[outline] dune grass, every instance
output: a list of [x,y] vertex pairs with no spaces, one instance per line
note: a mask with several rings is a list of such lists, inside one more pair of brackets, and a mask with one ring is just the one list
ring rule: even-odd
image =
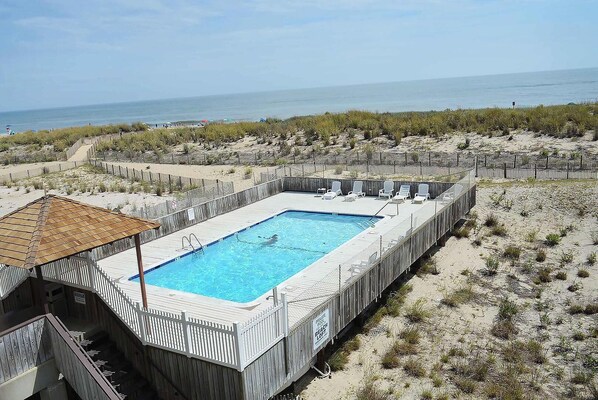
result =
[[350,111],[338,114],[326,113],[321,115],[294,117],[286,120],[270,119],[263,122],[215,123],[202,128],[192,127],[184,127],[172,129],[155,129],[134,137],[126,137],[101,144],[98,150],[131,151],[164,151],[166,146],[192,142],[204,142],[218,144],[235,141],[246,136],[253,136],[270,143],[275,138],[287,139],[301,133],[301,137],[296,137],[295,144],[311,145],[317,140],[324,147],[334,144],[338,136],[346,133],[353,141],[355,133],[362,133],[365,140],[380,137],[386,137],[398,143],[406,136],[435,136],[455,132],[475,132],[485,135],[507,135],[512,130],[526,130],[558,137],[578,137],[598,125],[598,103],[540,107],[522,109],[506,109],[494,108],[471,110],[450,110],[434,112],[375,113],[364,111]]

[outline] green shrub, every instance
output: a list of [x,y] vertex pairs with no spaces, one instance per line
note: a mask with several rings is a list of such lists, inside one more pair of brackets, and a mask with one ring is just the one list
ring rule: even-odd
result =
[[535,258],[537,262],[544,262],[546,259],[546,251],[543,249],[539,249],[536,253],[536,258]]
[[503,255],[504,257],[513,260],[518,260],[521,254],[521,250],[519,247],[512,245],[510,245],[505,248]]
[[338,371],[343,370],[348,362],[348,357],[349,355],[341,349],[339,349],[331,355],[327,362],[329,365],[332,371]]
[[545,242],[547,246],[553,247],[559,244],[561,239],[561,237],[560,235],[555,233],[551,233],[546,236],[546,238]]
[[507,235],[507,231],[505,225],[503,224],[499,225],[494,226],[491,230],[491,235],[503,237]]
[[568,264],[573,262],[574,256],[572,251],[563,251],[561,254],[560,258],[559,260],[561,265],[563,265]]
[[593,265],[596,264],[597,258],[597,253],[595,252],[591,252],[587,257],[587,262],[589,265]]
[[381,360],[381,363],[384,369],[393,369],[398,367],[399,365],[399,358],[393,347],[391,347],[386,351]]
[[418,344],[420,340],[420,336],[419,329],[415,327],[409,327],[411,328],[407,328],[400,332],[399,337],[409,344],[414,344],[414,345]]
[[405,316],[409,321],[413,323],[422,322],[429,318],[431,313],[426,307],[426,301],[424,298],[420,298],[409,307],[405,310]]
[[549,267],[545,267],[543,268],[539,268],[538,270],[537,279],[539,283],[548,283],[552,281],[551,275],[552,269],[548,268]]
[[412,358],[411,358],[407,360],[403,366],[404,371],[409,375],[411,376],[420,378],[425,376],[426,375],[426,371],[423,365],[419,360]]
[[459,378],[455,380],[455,386],[464,393],[471,394],[475,392],[476,386],[477,386],[475,381],[471,379],[467,378]]
[[457,289],[449,294],[445,295],[441,301],[441,303],[446,305],[450,307],[455,307],[473,300],[475,298],[476,294],[471,285],[467,285]]
[[519,308],[516,303],[512,301],[507,298],[503,298],[499,304],[499,308],[497,317],[502,320],[510,320],[514,317],[519,313]]
[[559,271],[559,272],[555,274],[555,278],[561,280],[565,280],[567,279],[567,275],[566,272],[562,271]]
[[487,227],[493,227],[498,225],[498,219],[494,214],[490,214],[488,215],[487,215],[484,221],[484,225]]
[[486,258],[485,263],[485,269],[482,271],[484,275],[491,276],[493,276],[497,274],[500,264],[499,259],[493,256],[490,256]]
[[579,269],[577,273],[577,276],[581,278],[586,278],[590,276],[589,272],[585,269]]

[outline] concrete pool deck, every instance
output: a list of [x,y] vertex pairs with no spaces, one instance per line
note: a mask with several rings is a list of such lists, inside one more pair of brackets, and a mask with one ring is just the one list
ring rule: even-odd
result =
[[[193,233],[204,244],[217,240],[287,209],[310,211],[373,215],[386,205],[378,215],[387,217],[377,223],[290,278],[278,285],[279,292],[286,292],[288,301],[309,298],[306,294],[323,284],[338,286],[338,265],[342,265],[340,279],[344,282],[351,278],[350,263],[366,261],[370,253],[379,250],[380,236],[392,229],[396,240],[398,236],[397,231],[405,233],[411,226],[411,213],[416,212],[421,216],[434,215],[435,205],[433,201],[413,205],[410,201],[397,205],[372,197],[360,198],[354,201],[345,201],[344,195],[331,200],[325,200],[313,194],[293,192],[284,192],[221,215],[142,245],[144,271],[171,259],[189,252],[191,248],[181,249],[182,238]],[[260,310],[272,305],[272,300],[266,300],[268,293],[248,305],[147,285],[148,304],[150,308],[179,314],[184,309],[190,317],[228,324],[247,321]],[[137,274],[136,251],[131,249],[100,260],[97,264],[135,301],[141,301],[140,285],[127,279]],[[301,308],[307,312],[316,304],[307,300],[289,312],[290,325],[302,318]],[[392,238],[388,234],[383,240],[387,244]]]

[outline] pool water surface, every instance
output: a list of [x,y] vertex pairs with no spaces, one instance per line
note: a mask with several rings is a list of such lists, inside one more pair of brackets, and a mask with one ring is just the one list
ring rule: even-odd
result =
[[[374,224],[380,218],[367,216],[296,211],[286,211],[275,216],[204,247],[203,251],[197,250],[146,271],[145,280],[147,284],[245,304],[256,299]],[[138,281],[138,275],[129,280]]]

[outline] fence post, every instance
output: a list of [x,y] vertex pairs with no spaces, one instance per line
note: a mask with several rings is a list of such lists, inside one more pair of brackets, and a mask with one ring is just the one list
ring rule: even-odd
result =
[[515,154],[514,157],[513,168],[515,169],[517,165],[517,154]]
[[566,179],[569,179],[569,174],[570,164],[568,160],[567,165],[567,170]]
[[88,272],[89,276],[90,288],[93,293],[95,293],[94,276],[94,270],[91,258],[91,252],[87,252],[87,262]]
[[503,173],[505,180],[507,177],[507,166],[506,162],[504,163],[503,164]]
[[478,157],[476,154],[474,158],[475,172],[475,177],[478,177]]
[[144,324],[143,311],[139,302],[136,302],[136,307],[135,309],[137,314],[140,333],[140,338],[143,345],[146,345],[147,343]]
[[187,355],[187,357],[191,357],[193,353],[191,337],[187,315],[185,310],[182,310],[181,315],[181,319],[183,330],[184,339],[185,347],[185,351]]
[[245,349],[242,337],[240,330],[240,326],[239,322],[233,322],[233,332],[235,340],[234,339],[235,350],[237,357],[237,368],[239,371],[243,369],[245,363],[244,350]]
[[537,179],[537,164],[534,164],[534,179]]
[[289,331],[288,314],[288,304],[287,297],[286,293],[283,292],[281,295],[281,299],[283,307],[282,308],[282,315],[284,337],[288,336]]

